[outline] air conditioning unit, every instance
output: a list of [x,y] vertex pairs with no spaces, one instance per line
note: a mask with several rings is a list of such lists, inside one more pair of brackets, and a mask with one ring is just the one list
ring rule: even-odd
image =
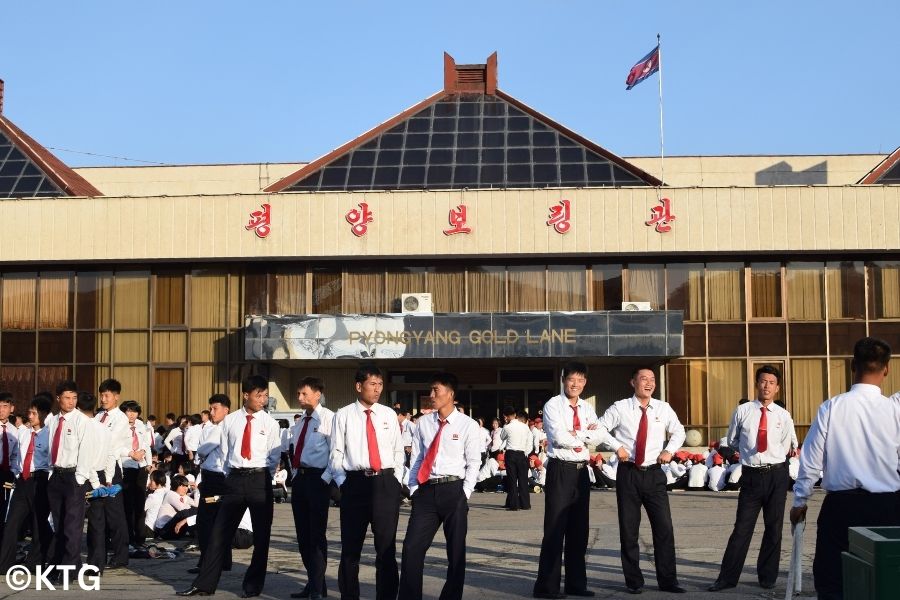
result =
[[622,311],[652,311],[651,302],[622,302]]
[[404,314],[411,314],[432,313],[432,295],[429,293],[407,293],[401,295],[401,312]]

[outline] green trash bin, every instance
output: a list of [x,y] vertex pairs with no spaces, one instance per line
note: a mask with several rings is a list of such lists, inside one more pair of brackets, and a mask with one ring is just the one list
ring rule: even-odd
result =
[[900,597],[900,527],[850,527],[849,532],[849,551],[842,553],[843,579],[844,600],[895,600]]

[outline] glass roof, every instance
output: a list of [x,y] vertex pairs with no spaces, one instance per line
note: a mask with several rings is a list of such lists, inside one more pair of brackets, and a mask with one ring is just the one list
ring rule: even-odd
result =
[[420,189],[463,189],[622,186],[648,185],[643,180],[497,96],[482,94],[449,95],[340,157],[289,187],[284,191],[334,191]]
[[882,184],[900,184],[900,160],[894,166],[885,173],[878,179],[877,183]]
[[61,189],[32,161],[23,153],[19,151],[4,133],[0,130],[0,198],[10,198],[64,195]]

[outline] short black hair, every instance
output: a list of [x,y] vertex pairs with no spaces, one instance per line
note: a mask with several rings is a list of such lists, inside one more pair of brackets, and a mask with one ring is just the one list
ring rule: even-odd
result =
[[92,412],[96,410],[97,403],[97,399],[95,395],[86,391],[80,391],[78,394],[77,402],[76,406],[79,411],[88,411]]
[[52,406],[52,397],[45,392],[40,392],[34,396],[30,404],[30,407],[36,410],[39,416],[40,421],[43,425],[44,420],[51,410]]
[[155,470],[150,473],[150,479],[158,486],[164,486],[166,482],[166,475],[165,471],[161,470]]
[[588,370],[586,364],[576,361],[572,361],[567,363],[563,366],[562,373],[562,378],[564,379],[573,374],[578,374],[582,375],[586,377]]
[[123,412],[131,411],[136,412],[140,416],[142,412],[141,406],[136,401],[132,400],[126,400],[119,405],[119,409]]
[[14,398],[12,393],[8,392],[0,392],[0,402],[5,402],[11,404],[15,403],[14,402],[13,398]]
[[633,369],[630,380],[634,380],[637,377],[638,373],[643,370],[648,370],[655,375],[656,375],[654,368],[648,365],[642,365]]
[[763,365],[756,371],[755,376],[755,380],[758,384],[761,375],[766,374],[775,376],[777,381],[778,385],[781,385],[781,374],[779,370],[773,366],[769,365]]
[[201,419],[203,415],[206,415],[208,417],[210,416],[210,412],[209,409],[204,409],[200,411]]
[[147,420],[150,421],[156,421],[157,419],[156,415],[152,414],[151,414],[147,416]]
[[170,488],[173,490],[177,490],[178,487],[182,486],[189,486],[189,482],[187,478],[183,475],[175,475],[171,477],[171,483]]
[[450,389],[455,395],[458,388],[458,379],[454,374],[447,372],[437,372],[430,377],[429,385],[440,384]]
[[383,380],[384,378],[383,372],[376,366],[370,363],[366,363],[359,366],[355,374],[355,383],[364,383],[371,377],[377,377]]
[[56,396],[60,396],[65,392],[78,392],[78,387],[74,380],[63,380],[58,383],[56,387]]
[[512,405],[508,405],[503,408],[502,414],[505,416],[517,416],[517,410]]
[[102,394],[104,392],[111,392],[115,394],[121,394],[121,390],[122,388],[121,384],[118,380],[111,378],[105,380],[100,384],[98,388],[98,392]]
[[174,422],[176,419],[177,418],[175,413],[174,412],[170,412],[165,414],[165,418],[170,420]]
[[192,426],[193,425],[199,425],[202,423],[202,419],[200,415],[200,414],[195,413],[195,414],[190,415],[189,419]]
[[891,348],[888,343],[880,339],[872,337],[866,337],[857,341],[854,347],[853,358],[851,361],[851,370],[860,375],[865,374],[876,373],[883,370],[888,364],[891,358]]
[[250,393],[259,390],[268,390],[268,382],[265,377],[258,375],[251,375],[245,378],[244,378],[241,385],[242,393]]
[[298,391],[304,387],[308,387],[312,390],[320,393],[324,393],[325,389],[324,382],[319,378],[309,376],[311,377],[304,377],[298,384],[297,390]]
[[214,404],[219,404],[226,408],[230,409],[231,405],[230,399],[227,395],[219,393],[213,395],[209,398],[208,403],[210,406]]

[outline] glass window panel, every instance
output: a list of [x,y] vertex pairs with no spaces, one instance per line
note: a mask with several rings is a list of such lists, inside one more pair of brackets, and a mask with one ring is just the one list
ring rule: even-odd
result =
[[43,363],[69,363],[73,362],[73,346],[74,340],[72,331],[41,331],[38,335],[38,362]]
[[248,272],[243,276],[244,284],[244,313],[248,315],[264,315],[269,313],[268,306],[268,278],[267,274],[260,272]]
[[280,267],[274,277],[274,284],[273,297],[275,314],[285,315],[290,314],[297,315],[306,314],[306,270],[298,267]]
[[858,340],[867,336],[865,322],[831,322],[828,329],[829,335],[829,354],[833,356],[838,355],[853,355],[853,347]]
[[224,328],[226,324],[227,307],[226,303],[227,295],[227,276],[223,273],[201,270],[194,270],[191,275],[191,320],[190,327],[195,328]]
[[387,310],[393,313],[398,313],[402,312],[401,300],[402,294],[409,293],[418,293],[426,291],[426,277],[425,268],[415,267],[406,268],[390,269],[385,275]]
[[670,264],[666,266],[667,288],[667,310],[683,310],[685,321],[704,321],[704,268],[703,264]]
[[422,187],[425,180],[425,168],[423,167],[406,166],[401,170],[400,185],[403,186],[409,186]]
[[711,323],[708,327],[708,347],[710,356],[746,356],[746,332],[744,324],[715,324]]
[[77,276],[76,315],[76,327],[80,329],[93,329],[97,328],[108,329],[111,323],[112,293],[113,281],[112,273],[104,272],[97,273],[81,272]]
[[831,359],[829,362],[829,398],[849,390],[852,380],[852,376],[850,368],[850,359]]
[[186,361],[186,356],[187,332],[161,331],[153,332],[153,362],[158,363],[182,363]]
[[[72,368],[68,365],[58,365],[56,366],[39,366],[37,369],[37,389],[50,391],[55,396],[55,387],[62,381],[72,378]],[[96,393],[96,386],[87,387],[81,382],[76,382],[83,386],[82,389]],[[29,403],[30,397],[25,404]]]
[[384,272],[359,269],[355,269],[345,273],[343,283],[343,306],[344,312],[353,314],[357,313],[364,314],[378,313],[386,311],[385,300],[385,277]]
[[628,278],[627,301],[634,302],[649,302],[652,310],[659,310],[664,306],[663,293],[663,278],[664,270],[661,264],[632,264],[628,266]]
[[792,359],[790,363],[790,384],[791,394],[787,407],[797,425],[810,425],[819,407],[828,396],[826,363],[826,359]]
[[37,273],[7,273],[3,275],[2,290],[2,328],[7,329],[34,329],[35,323]]
[[184,325],[185,290],[183,273],[176,274],[157,274],[156,279],[156,284],[154,304],[155,325]]
[[509,312],[534,311],[546,311],[546,270],[544,266],[516,266],[508,268],[509,286]]
[[39,328],[55,329],[72,328],[73,280],[71,273],[63,273],[41,272],[39,286],[40,290],[39,299]]
[[536,164],[533,168],[533,173],[534,181],[535,185],[542,184],[548,185],[553,184],[558,184],[559,180],[558,165],[546,165]]
[[[101,382],[110,377],[109,367],[105,365],[76,365],[74,372],[74,378],[80,389],[91,390],[96,390]],[[55,383],[53,388],[47,388],[51,393],[55,391]],[[142,406],[142,409],[146,407]]]
[[75,362],[80,363],[101,363],[110,361],[110,346],[111,334],[104,332],[82,331],[77,331],[75,338]]
[[354,167],[369,167],[374,166],[376,158],[376,152],[364,150],[357,150],[352,153],[351,166]]
[[885,262],[879,261],[872,264],[872,280],[874,307],[874,318],[878,319],[889,318],[900,318],[900,269],[900,262]]
[[[894,368],[889,370],[889,371],[882,383],[881,387],[883,395],[890,395],[896,393],[900,388],[900,369]],[[844,389],[839,391],[845,391]]]
[[372,179],[375,169],[368,167],[355,167],[350,169],[348,180],[348,187],[355,187],[366,188],[372,185]]
[[621,310],[623,298],[622,271],[622,265],[593,265],[592,272],[593,310]]
[[746,360],[709,360],[708,389],[709,411],[709,424],[715,427],[728,426],[732,414],[740,399],[745,398],[748,392],[746,366]]
[[789,322],[788,330],[789,332],[790,353],[793,355],[799,355],[803,356],[816,355],[823,356],[827,354],[826,341],[826,329],[824,323],[805,323]]
[[[133,400],[139,403],[142,407],[147,408],[146,414],[157,414],[161,418],[168,411],[155,411],[153,407],[148,405],[148,369],[144,366],[117,366],[115,370],[115,378],[122,384],[122,393],[123,397]],[[180,415],[180,410],[175,412]]]
[[706,325],[702,324],[685,324],[684,329],[684,348],[685,356],[696,357],[705,357],[707,354],[706,329]]
[[228,342],[225,338],[225,332],[219,331],[200,331],[196,332],[192,332],[189,342],[190,346],[190,362],[225,362],[228,350],[223,345]]
[[829,319],[865,319],[865,281],[864,262],[843,261],[843,262],[830,262],[826,264],[826,277],[825,284],[827,295],[826,299]]
[[667,391],[666,398],[681,420],[682,418],[686,427],[699,426],[704,427],[708,424],[707,413],[707,396],[706,389],[707,369],[705,360],[676,360],[666,366],[667,378]]
[[782,282],[781,267],[779,263],[750,263],[750,289],[752,317],[757,318],[782,318]]
[[465,312],[465,271],[461,269],[446,268],[439,268],[427,273],[428,290],[432,295],[433,307],[434,311],[442,313],[451,312]]
[[[889,344],[894,349],[894,359],[891,364],[891,372],[900,371],[898,355],[898,349],[900,349],[900,322],[894,321],[873,321],[869,323],[869,335],[883,340]],[[894,391],[900,390],[898,386]]]
[[149,300],[150,276],[149,272],[117,272],[115,278],[114,301],[114,323],[116,328],[147,328],[149,323]]
[[17,364],[28,363],[34,363],[36,359],[36,340],[34,332],[5,331],[0,337],[0,362]]
[[717,263],[709,263],[707,267],[707,283],[708,315],[709,321],[734,321],[743,319],[743,302],[744,298],[743,285],[743,265],[739,264]]
[[506,308],[505,295],[505,269],[501,267],[473,267],[468,270],[467,278],[468,284],[468,312],[504,312]]
[[787,331],[785,323],[755,323],[751,322],[749,325],[749,352],[750,356],[783,356],[787,355]]
[[113,361],[117,363],[148,362],[148,353],[149,355],[148,343],[149,337],[147,333],[139,332],[116,332],[114,338]]
[[584,266],[578,265],[552,265],[548,268],[547,275],[548,301],[548,310],[555,311],[581,311],[587,309],[586,292],[586,270]]
[[338,314],[342,312],[342,276],[340,271],[330,271],[317,269],[312,272],[313,287],[312,308],[314,314]]
[[[228,359],[232,362],[245,360],[245,349],[244,330],[236,330],[229,333],[227,340],[227,347]],[[225,356],[221,355],[218,360],[220,366],[224,364]],[[216,351],[223,350],[220,346]]]
[[244,315],[241,309],[241,297],[240,293],[241,285],[241,277],[237,274],[231,273],[228,278],[229,295],[228,299],[229,325],[232,329],[239,328],[244,326]]
[[199,412],[207,408],[209,404],[208,398],[219,391],[216,379],[216,367],[212,366],[200,366],[192,365],[190,368],[188,400],[188,406],[187,410],[190,412]]
[[[518,156],[522,156],[521,152],[527,152],[531,145],[531,138],[530,133],[526,132],[517,133],[515,132],[511,132],[507,134],[507,145],[510,147],[508,152],[512,152]],[[520,147],[524,146],[526,148],[512,148],[516,146]]]
[[[3,366],[0,370],[0,389],[13,394],[16,410],[25,410],[29,404],[35,392],[35,370],[33,366]],[[52,389],[50,388],[51,393],[55,392],[55,381]]]
[[787,316],[789,320],[824,320],[824,263],[788,263],[786,268]]
[[395,188],[398,182],[400,171],[400,167],[378,167],[375,172],[375,178],[374,182],[376,186],[383,186],[391,188]]

